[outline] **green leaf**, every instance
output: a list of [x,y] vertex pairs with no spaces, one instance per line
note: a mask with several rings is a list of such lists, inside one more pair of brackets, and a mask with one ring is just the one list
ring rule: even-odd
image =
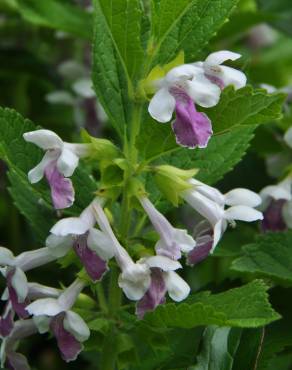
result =
[[191,368],[190,370],[233,370],[233,358],[235,354],[239,344],[242,330],[236,328],[211,326],[206,328],[203,337],[203,347],[201,353],[197,357],[197,365]]
[[131,99],[134,95],[132,80],[135,74],[141,66],[143,58],[143,52],[140,39],[141,29],[141,13],[140,2],[137,0],[116,0],[110,2],[106,0],[95,0],[95,16],[94,23],[95,27],[94,38],[93,61],[94,59],[93,79],[96,92],[113,125],[121,137],[123,135],[126,125],[130,122],[131,116]]
[[152,44],[150,48],[152,53],[151,58],[160,64],[165,64],[175,57],[180,50],[184,50],[186,54],[187,60],[192,59],[207,43],[211,37],[215,35],[219,28],[223,25],[230,13],[237,3],[237,0],[195,0],[191,1],[183,0],[152,0],[152,17],[153,21],[152,28]]
[[195,303],[185,303],[177,304],[171,303],[160,306],[153,312],[146,315],[145,320],[153,326],[164,327],[168,327],[191,328],[202,325],[210,325],[227,326],[247,328],[253,328],[265,325],[280,318],[280,315],[273,310],[268,300],[267,287],[261,280],[256,280],[246,285],[222,293],[211,295],[204,294],[199,296]]
[[34,24],[59,30],[87,39],[91,39],[92,33],[92,15],[89,13],[76,6],[71,5],[62,1],[54,0],[38,1],[40,0],[17,0],[17,9],[25,20]]
[[254,89],[250,86],[247,86],[236,91],[231,85],[223,90],[219,103],[215,107],[204,110],[210,119],[211,119],[214,133],[220,133],[240,125],[257,125],[272,121],[281,118],[282,114],[282,107],[287,94],[280,93],[268,94],[264,89]]
[[213,137],[210,141],[206,149],[197,149],[193,151],[186,149],[180,149],[170,155],[164,158],[169,164],[186,169],[189,168],[196,168],[200,169],[199,173],[196,176],[198,179],[209,184],[217,183],[227,172],[231,171],[236,164],[241,160],[249,146],[251,140],[256,126],[249,126],[247,127],[239,127],[229,132]]
[[11,184],[9,191],[14,201],[14,203],[24,217],[28,220],[34,231],[38,240],[44,241],[48,235],[51,227],[57,220],[56,215],[50,203],[48,192],[40,191],[40,187],[28,185],[27,176],[13,168],[11,168],[7,174]]
[[232,265],[232,269],[239,272],[249,273],[264,277],[267,277],[283,284],[292,284],[292,278],[292,232],[288,231],[284,233],[270,233],[263,235],[257,237],[255,243],[247,245],[243,247],[243,256],[233,261]]

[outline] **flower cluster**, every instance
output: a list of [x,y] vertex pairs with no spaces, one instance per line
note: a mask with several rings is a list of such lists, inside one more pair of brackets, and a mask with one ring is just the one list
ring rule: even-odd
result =
[[[119,271],[117,285],[129,300],[136,302],[136,316],[142,320],[144,315],[166,301],[168,295],[173,301],[180,302],[187,298],[192,289],[178,272],[182,270],[185,263],[191,266],[196,265],[214,251],[229,224],[235,227],[235,221],[251,222],[263,219],[263,215],[257,208],[261,203],[261,197],[248,189],[238,188],[223,194],[217,189],[201,182],[194,177],[197,170],[183,170],[167,165],[153,166],[154,170],[167,177],[166,186],[174,191],[177,204],[186,202],[202,220],[196,225],[193,235],[186,230],[174,227],[152,202],[143,186],[133,186],[143,182],[143,177],[128,164],[128,158],[117,158],[115,145],[103,142],[104,147],[100,149],[98,139],[91,140],[84,144],[73,144],[65,142],[52,131],[41,129],[23,134],[25,140],[36,145],[45,151],[42,161],[28,173],[29,182],[35,183],[45,177],[50,186],[53,205],[58,210],[72,206],[75,194],[71,178],[79,163],[79,159],[93,158],[96,151],[104,152],[105,166],[99,166],[106,170],[108,166],[118,165],[126,174],[131,173],[128,182],[130,194],[126,200],[131,201],[143,221],[149,219],[156,236],[155,245],[148,246],[139,254],[132,253],[125,238],[120,235],[108,214],[106,207],[111,198],[97,191],[90,204],[77,216],[61,218],[51,229],[43,248],[15,256],[6,248],[0,247],[0,258],[1,272],[6,280],[6,288],[2,297],[6,305],[0,321],[0,334],[3,338],[1,354],[2,363],[13,369],[29,369],[26,358],[15,351],[19,340],[33,334],[51,332],[56,339],[61,355],[65,361],[75,360],[90,335],[89,327],[76,311],[75,305],[82,291],[89,285],[99,283],[112,268]],[[221,92],[228,84],[240,89],[246,82],[246,77],[242,72],[221,64],[227,60],[237,60],[241,55],[227,51],[221,51],[209,55],[205,61],[173,67],[164,77],[150,82],[154,93],[149,106],[149,114],[160,122],[169,122],[175,110],[176,117],[172,125],[178,144],[191,148],[206,146],[212,134],[212,125],[207,115],[196,110],[195,104],[205,108],[214,107],[219,101]],[[61,289],[28,282],[25,272],[69,255],[82,265],[82,271],[69,287]],[[289,196],[277,198],[278,190],[271,192],[266,189],[263,193],[275,199],[290,200]],[[280,187],[291,186],[290,176]],[[106,145],[109,151],[102,150]],[[145,171],[152,171],[148,166]]]
[[[245,189],[236,189],[224,195],[216,189],[192,179],[192,188],[181,193],[181,197],[205,218],[202,232],[194,238],[186,230],[174,228],[163,214],[159,212],[145,195],[138,197],[141,207],[146,213],[159,237],[155,245],[153,253],[134,261],[126,249],[121,245],[112,228],[103,207],[104,201],[96,196],[92,202],[78,217],[63,218],[53,226],[43,248],[29,252],[25,252],[16,257],[8,249],[1,247],[0,254],[1,271],[6,280],[7,288],[2,297],[7,303],[0,321],[0,333],[3,338],[2,349],[2,362],[16,370],[20,364],[27,367],[26,359],[15,351],[15,344],[19,339],[38,332],[42,334],[50,331],[55,337],[64,361],[73,361],[83,348],[82,343],[87,340],[90,334],[88,327],[82,318],[74,311],[73,307],[79,295],[89,282],[78,278],[67,288],[62,290],[28,282],[25,272],[65,256],[71,249],[79,258],[92,282],[100,281],[109,269],[108,263],[112,258],[120,269],[118,284],[129,300],[136,301],[136,313],[139,318],[166,301],[166,294],[177,303],[183,300],[190,294],[190,287],[176,271],[182,268],[181,258],[186,255],[188,264],[196,264],[212,252],[226,228],[227,224],[235,219],[250,221],[262,219],[262,214],[253,208],[259,204],[260,200],[256,194]],[[232,206],[225,210],[225,205]],[[20,320],[14,321],[17,315]]]

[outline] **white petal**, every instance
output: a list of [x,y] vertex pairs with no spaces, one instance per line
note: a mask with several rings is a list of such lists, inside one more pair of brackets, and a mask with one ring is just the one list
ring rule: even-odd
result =
[[55,316],[61,312],[63,311],[63,309],[56,299],[50,298],[42,298],[44,299],[39,299],[30,304],[26,307],[26,309],[31,315],[38,316],[44,315],[49,316]]
[[172,69],[168,72],[164,80],[165,80],[166,85],[169,87],[173,86],[173,85],[182,83],[193,78],[196,73],[198,73],[198,71],[202,71],[202,69],[197,66],[190,64],[183,64]]
[[186,253],[191,251],[196,245],[196,243],[194,239],[190,236],[186,230],[180,229],[174,229],[174,233],[173,238],[179,246],[181,251]]
[[49,297],[52,298],[58,298],[59,296],[61,291],[55,288],[36,283],[28,283],[29,288],[29,292],[28,295],[30,299],[34,299],[45,298]]
[[212,107],[218,104],[220,97],[221,93],[221,89],[202,74],[197,76],[191,81],[187,81],[187,88],[186,92],[193,100],[197,104],[203,107]]
[[61,154],[58,159],[57,163],[57,167],[60,172],[66,177],[68,177],[72,176],[79,163],[79,158],[71,151],[65,148],[64,147]]
[[220,51],[212,53],[206,58],[205,63],[209,65],[219,65],[223,63],[228,60],[232,60],[233,61],[238,59],[242,56],[240,54],[233,52],[225,50],[221,50],[223,51]]
[[164,272],[163,274],[167,290],[169,295],[174,301],[179,302],[183,300],[188,296],[190,292],[190,288],[188,284],[176,273],[174,271],[170,271],[168,272]]
[[14,262],[15,257],[14,256],[12,252],[8,249],[0,246],[0,266],[12,266]]
[[235,206],[231,207],[224,212],[224,218],[227,220],[238,220],[243,221],[250,222],[263,219],[263,214],[260,212],[250,207],[244,206],[242,206],[238,205],[240,206]]
[[285,222],[289,229],[292,229],[292,201],[289,201],[285,203],[282,210],[282,214]]
[[171,259],[165,256],[161,256],[158,255],[149,257],[140,260],[139,263],[145,263],[151,268],[159,268],[164,271],[173,271],[183,267],[182,266],[178,261],[176,261]]
[[28,132],[23,134],[24,139],[28,142],[30,142],[36,145],[45,150],[52,149],[62,149],[63,147],[63,142],[61,138],[55,133],[53,131],[44,129]]
[[74,242],[72,236],[70,235],[64,236],[58,236],[54,234],[51,234],[47,237],[46,242],[46,246],[50,249],[50,253],[54,256],[58,258],[64,257],[67,253],[72,247]]
[[79,315],[72,311],[67,311],[63,322],[64,328],[66,330],[72,334],[79,342],[83,342],[87,340],[90,336],[90,332],[88,327],[84,321]]
[[72,87],[74,91],[77,95],[79,95],[84,98],[91,98],[95,97],[95,93],[92,86],[92,82],[91,79],[87,78],[81,78],[74,83]]
[[214,74],[214,75],[219,77],[223,82],[225,87],[226,86],[233,85],[236,89],[243,88],[246,84],[247,80],[246,76],[243,72],[233,68],[226,66],[220,66],[220,74]]
[[225,199],[224,196],[219,190],[215,188],[205,184],[193,178],[188,181],[195,186],[194,189],[194,191],[196,191],[213,201],[217,203],[218,205],[222,205],[222,207],[225,203]]
[[37,328],[39,333],[42,334],[43,334],[49,331],[49,327],[50,321],[51,319],[47,316],[33,316],[33,320]]
[[120,273],[118,284],[123,290],[128,299],[133,300],[140,300],[144,295],[149,288],[151,282],[150,271],[148,267],[144,264],[134,264],[127,269],[128,270],[124,270],[121,275]]
[[89,228],[87,223],[82,220],[78,217],[68,217],[70,218],[66,218],[59,221],[54,225],[50,231],[53,234],[57,236],[61,236],[76,235],[81,235],[87,232]]
[[59,155],[59,150],[54,150],[56,151],[47,151],[43,157],[39,164],[29,171],[28,176],[29,181],[33,184],[36,183],[42,179],[44,175],[44,172],[46,168],[49,164],[57,159]]
[[214,226],[213,233],[213,243],[212,248],[210,252],[212,254],[214,251],[222,236],[227,226],[227,224],[225,220],[221,220]]
[[158,90],[152,98],[149,105],[148,110],[150,115],[156,120],[164,123],[170,121],[175,108],[175,101],[174,97],[170,94],[167,88],[163,88],[159,90]]
[[230,191],[224,195],[225,199],[225,204],[230,206],[237,205],[243,205],[251,207],[256,207],[260,205],[262,201],[260,196],[256,193],[247,189],[242,188],[238,188]]
[[292,148],[292,127],[290,127],[286,132],[284,136],[284,139],[287,145],[291,148]]
[[11,284],[12,286],[15,290],[17,294],[19,303],[20,302],[24,302],[28,294],[28,282],[25,274],[20,268],[16,268],[12,278],[11,280]]
[[223,216],[224,212],[223,207],[220,206],[215,202],[206,197],[195,190],[187,190],[182,193],[182,196],[185,200],[192,207],[200,214],[209,221],[213,227]]
[[110,259],[114,256],[115,252],[112,241],[108,235],[101,231],[97,229],[91,228],[88,235],[87,244],[89,248],[97,253],[102,259],[106,261]]

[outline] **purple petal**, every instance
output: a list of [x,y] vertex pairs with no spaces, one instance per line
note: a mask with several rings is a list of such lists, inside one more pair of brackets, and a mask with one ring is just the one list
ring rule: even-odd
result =
[[17,370],[30,370],[30,367],[25,356],[20,353],[19,353],[12,351],[7,353],[7,357],[5,365],[8,369]]
[[151,283],[149,289],[138,303],[136,308],[136,312],[137,316],[141,319],[144,317],[145,313],[149,311],[153,311],[158,305],[165,302],[165,295],[167,290],[166,287],[161,270],[157,268],[153,268],[151,271]]
[[282,213],[283,207],[286,202],[286,200],[282,199],[278,200],[272,200],[268,207],[264,212],[264,218],[262,222],[261,223],[261,227],[263,231],[263,232],[272,231],[282,231],[287,229],[287,226],[283,218]]
[[7,337],[11,332],[14,326],[14,315],[13,311],[9,308],[8,307],[9,303],[8,302],[4,310],[4,313],[0,319],[0,335],[3,337]]
[[64,311],[53,318],[50,323],[50,327],[55,337],[56,337],[57,343],[63,359],[67,362],[75,360],[82,349],[81,343],[70,333],[64,329],[63,322],[65,315]]
[[70,179],[64,177],[57,169],[56,162],[51,162],[45,170],[45,175],[51,189],[51,195],[53,203],[55,209],[62,209],[70,207],[74,202],[75,193],[72,182]]
[[107,262],[98,256],[95,252],[88,248],[87,244],[88,232],[77,237],[74,244],[74,249],[76,253],[82,262],[87,272],[90,277],[94,282],[100,280],[107,271],[108,269]]
[[206,258],[209,254],[213,244],[213,238],[210,237],[208,241],[207,237],[205,241],[197,242],[196,246],[192,251],[188,253],[187,260],[187,264],[192,266],[197,264]]
[[176,140],[178,144],[185,147],[192,148],[198,147],[202,148],[206,147],[211,136],[213,132],[211,122],[207,115],[201,112],[197,112],[194,104],[192,100],[188,95],[183,92],[177,93],[177,90],[174,95],[176,99],[176,118],[172,125],[174,132],[176,136]]
[[210,75],[206,74],[208,75],[205,75],[211,82],[215,84],[222,90],[225,88],[224,82],[218,77]]
[[13,287],[11,281],[15,270],[13,267],[7,274],[6,278],[7,280],[7,286],[9,294],[9,298],[13,309],[17,314],[19,317],[23,319],[29,317],[29,314],[25,307],[30,303],[28,299],[27,300],[26,298],[24,302],[19,302],[16,290]]

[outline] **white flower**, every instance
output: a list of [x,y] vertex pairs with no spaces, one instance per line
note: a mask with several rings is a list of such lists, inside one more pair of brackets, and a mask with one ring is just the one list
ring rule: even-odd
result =
[[[219,241],[227,226],[228,221],[232,223],[236,220],[250,222],[263,219],[262,213],[253,208],[256,207],[261,203],[261,197],[255,193],[247,189],[235,189],[225,194],[220,193],[217,189],[204,184],[192,178],[189,182],[195,186],[193,188],[185,191],[181,194],[182,198],[188,203],[212,225],[213,229],[213,246],[211,252],[211,254]],[[232,207],[225,209],[226,205]]]
[[76,253],[82,262],[88,274],[94,282],[101,279],[103,275],[108,269],[107,262],[115,255],[114,246],[112,240],[106,233],[95,228],[96,220],[93,205],[100,202],[100,201],[97,197],[80,215],[79,217],[71,217],[60,220],[54,225],[50,231],[51,233],[47,239],[46,244],[53,256],[58,257],[56,258],[62,257],[73,247]]
[[45,298],[39,299],[27,306],[27,310],[33,317],[34,322],[40,333],[46,333],[50,328],[56,338],[56,339],[63,358],[67,362],[75,360],[83,347],[81,343],[85,341],[89,338],[90,334],[89,328],[81,317],[71,309],[85,285],[81,280],[77,279],[56,299],[50,298]]
[[160,122],[167,122],[171,120],[176,104],[176,100],[179,99],[180,91],[182,91],[190,97],[191,97],[194,102],[203,107],[212,107],[218,103],[220,95],[220,88],[211,82],[204,76],[204,72],[202,68],[188,64],[185,64],[174,68],[168,72],[164,78],[156,82],[157,91],[151,100],[148,109],[150,115],[156,120]]
[[181,265],[178,261],[174,261],[168,257],[162,256],[152,256],[150,257],[141,259],[139,262],[147,265],[150,269],[155,268],[162,270],[162,275],[166,288],[171,299],[177,302],[184,300],[188,296],[190,292],[190,288],[188,284],[174,271],[183,267]]
[[28,176],[31,183],[35,183],[39,181],[43,178],[46,169],[49,164],[56,161],[56,166],[59,172],[66,177],[71,177],[78,165],[79,158],[87,156],[89,152],[89,146],[86,144],[74,144],[63,142],[59,136],[52,131],[43,129],[28,132],[23,135],[25,140],[34,144],[46,151],[45,155],[41,161],[36,167],[29,171]]
[[154,206],[149,199],[145,197],[138,198],[142,206],[146,212],[158,234],[159,234],[160,238],[155,247],[157,254],[167,256],[173,259],[179,259],[181,256],[181,252],[188,253],[195,247],[196,243],[193,238],[189,235],[186,230],[174,228],[168,221]]

